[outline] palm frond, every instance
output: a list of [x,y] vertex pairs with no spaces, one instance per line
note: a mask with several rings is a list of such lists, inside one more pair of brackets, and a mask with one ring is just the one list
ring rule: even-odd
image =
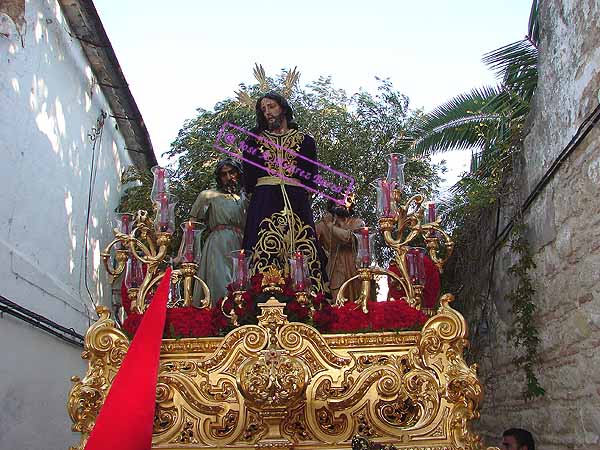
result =
[[539,44],[539,0],[533,0],[529,19],[528,28],[528,33],[527,37],[530,42],[537,48]]
[[488,53],[483,56],[483,62],[496,72],[498,76],[502,79],[502,83],[505,89],[513,91],[527,102],[531,99],[537,86],[537,75],[538,49],[528,40],[522,40],[507,45]]
[[498,115],[485,115],[482,114],[474,116],[461,118],[438,127],[414,141],[411,149],[417,153],[424,155],[455,150],[461,150],[476,147],[481,147],[485,146],[489,139],[485,130],[490,127],[496,128],[498,122],[503,119]]
[[432,131],[438,127],[445,125],[453,121],[480,114],[484,111],[483,109],[494,96],[498,95],[502,90],[498,87],[485,86],[480,88],[473,88],[470,92],[460,94],[444,103],[425,115],[417,126],[424,132]]
[[457,96],[417,120],[411,133],[412,139],[411,150],[423,154],[459,149],[464,149],[474,146],[481,146],[484,142],[484,135],[481,128],[486,126],[489,122],[496,123],[502,116],[486,107],[502,91],[497,87],[483,87]]

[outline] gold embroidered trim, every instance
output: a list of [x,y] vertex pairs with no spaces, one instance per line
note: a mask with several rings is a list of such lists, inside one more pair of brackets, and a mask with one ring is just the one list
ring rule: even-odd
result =
[[323,291],[324,287],[321,272],[320,262],[318,258],[315,242],[316,237],[310,237],[311,227],[300,220],[299,216],[292,211],[293,220],[289,220],[290,212],[279,211],[261,221],[257,242],[253,250],[251,267],[254,273],[265,272],[269,266],[274,265],[283,272],[285,276],[289,276],[289,267],[288,258],[296,251],[300,251],[305,255],[307,262],[312,286],[317,291]]
[[294,129],[282,135],[274,134],[265,131],[261,134],[270,142],[259,140],[258,150],[262,159],[264,160],[264,166],[286,177],[291,177],[295,174],[296,157],[287,150],[292,150],[293,152],[300,153],[300,147],[306,134]]

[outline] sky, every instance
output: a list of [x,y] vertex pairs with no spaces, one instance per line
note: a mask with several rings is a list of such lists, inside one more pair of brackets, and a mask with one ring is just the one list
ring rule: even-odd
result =
[[[161,156],[169,147],[185,120],[195,118],[197,108],[212,110],[216,102],[232,96],[240,83],[253,84],[252,70],[255,63],[261,63],[270,77],[296,66],[301,73],[300,84],[306,84],[322,76],[331,76],[335,87],[344,89],[350,94],[362,89],[374,92],[377,85],[375,77],[389,78],[398,90],[409,97],[411,108],[430,110],[458,94],[483,85],[496,83],[495,75],[481,63],[482,54],[525,37],[531,2],[524,0],[395,0],[347,1],[305,0],[297,2],[236,0],[205,1],[197,0],[93,0],[151,136],[155,152],[161,163],[167,162]],[[445,154],[452,177],[466,169],[468,159],[453,152]]]

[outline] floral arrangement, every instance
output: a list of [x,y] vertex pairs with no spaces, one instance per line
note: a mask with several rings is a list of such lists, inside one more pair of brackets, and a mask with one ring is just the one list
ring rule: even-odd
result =
[[[257,318],[260,313],[257,303],[265,303],[272,295],[286,305],[284,312],[287,316],[289,321],[312,324],[311,311],[310,305],[303,305],[298,302],[296,298],[289,279],[285,283],[282,287],[282,293],[264,293],[262,284],[263,278],[262,274],[258,274],[251,277],[250,288],[242,294],[242,302],[239,306],[233,301],[234,295],[231,284],[228,287],[228,295],[217,303],[217,309],[222,313],[226,313],[229,317],[233,311],[238,320],[239,325],[258,324]],[[312,297],[312,303],[315,313],[323,307],[330,307],[323,293],[319,293],[314,297]]]
[[[239,325],[257,324],[260,311],[257,304],[266,302],[271,295],[286,305],[284,311],[290,322],[302,322],[313,326],[323,333],[345,333],[410,330],[420,328],[428,318],[423,312],[412,307],[400,297],[401,292],[390,289],[390,297],[395,300],[384,302],[369,302],[367,315],[355,302],[347,302],[341,307],[333,307],[322,292],[309,296],[309,304],[299,304],[288,279],[282,287],[282,292],[274,294],[263,292],[263,276],[259,274],[252,277],[249,289],[242,294],[242,300],[239,305],[232,301],[234,297],[232,287],[228,285],[228,295],[219,301],[215,307],[200,309],[193,306],[167,309],[167,313],[164,338],[203,337],[224,335],[235,327],[229,317],[233,312]],[[130,312],[123,324],[123,328],[130,336],[135,333],[144,315]],[[125,310],[129,311],[130,305],[126,289],[122,286],[122,300]],[[439,289],[439,274],[438,277],[438,290],[430,294],[427,302],[436,302]]]

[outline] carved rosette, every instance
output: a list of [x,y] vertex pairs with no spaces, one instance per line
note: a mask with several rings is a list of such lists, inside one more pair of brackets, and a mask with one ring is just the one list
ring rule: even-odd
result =
[[[257,325],[239,327],[223,338],[168,340],[163,342],[157,389],[153,444],[162,449],[210,447],[243,449],[248,448],[292,449],[349,448],[352,437],[357,434],[404,449],[414,448],[479,449],[482,443],[469,429],[468,423],[477,417],[482,393],[475,366],[468,367],[463,358],[467,329],[464,318],[450,306],[451,296],[444,296],[437,314],[431,317],[420,332],[323,335],[309,325],[287,322],[282,305],[274,298],[261,305],[262,311]],[[74,430],[83,433],[79,449],[83,447],[110,385],[130,342],[108,317],[108,310],[100,310],[101,318],[87,331],[84,356],[89,362],[88,372],[82,380],[76,379],[70,394],[68,406]]]
[[282,408],[289,409],[302,395],[307,384],[309,371],[299,358],[290,358],[285,351],[272,349],[263,351],[260,357],[255,357],[248,360],[240,367],[239,383],[240,391],[252,407],[262,410],[278,409]]

